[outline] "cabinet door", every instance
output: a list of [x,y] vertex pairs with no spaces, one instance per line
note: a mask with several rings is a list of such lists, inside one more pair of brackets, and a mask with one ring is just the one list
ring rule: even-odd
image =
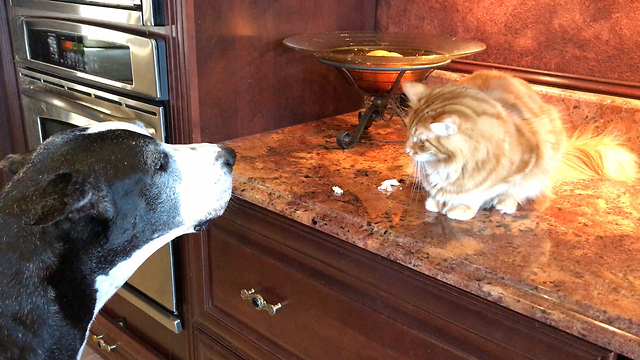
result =
[[196,332],[194,337],[196,358],[200,360],[240,360],[243,359],[216,341],[203,334]]
[[[615,356],[612,352],[484,300],[330,236],[236,199],[225,216],[212,222],[207,241],[199,243],[200,256],[194,256],[192,265],[202,275],[193,289],[196,327],[246,358],[328,359],[606,359]],[[251,302],[241,298],[241,290],[253,290],[271,305],[280,304],[274,315],[256,310]]]
[[[424,358],[427,354],[435,359],[460,359],[464,358],[453,349],[406,326],[371,308],[367,304],[335,290],[349,285],[338,280],[326,278],[327,274],[317,273],[301,264],[299,259],[290,258],[286,255],[260,251],[260,245],[243,236],[238,238],[230,234],[223,236],[214,235],[211,244],[212,261],[211,265],[212,283],[210,289],[215,310],[229,315],[235,320],[267,340],[285,349],[297,358],[322,360],[333,358],[337,355],[344,359],[366,359],[395,360]],[[260,301],[278,307],[272,315],[266,310],[257,311]],[[240,296],[243,289],[245,297]]]

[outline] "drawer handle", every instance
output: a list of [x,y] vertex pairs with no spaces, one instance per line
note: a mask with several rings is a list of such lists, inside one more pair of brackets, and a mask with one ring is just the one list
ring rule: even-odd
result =
[[260,310],[266,310],[270,315],[274,315],[278,309],[283,306],[279,303],[272,305],[267,303],[261,295],[255,293],[254,288],[248,291],[243,289],[241,292],[242,299],[248,300],[251,302],[255,309]]
[[107,352],[110,352],[118,346],[116,345],[109,345],[102,339],[104,335],[93,335],[92,338],[93,340],[101,350],[103,350]]

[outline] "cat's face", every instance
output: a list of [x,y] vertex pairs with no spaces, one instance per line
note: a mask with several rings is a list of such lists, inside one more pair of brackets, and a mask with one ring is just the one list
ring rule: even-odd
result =
[[422,162],[439,161],[445,160],[455,155],[451,148],[459,140],[458,127],[461,121],[455,114],[437,119],[414,119],[409,127],[407,142],[405,148],[408,154],[416,161]]
[[453,149],[464,135],[460,130],[463,121],[460,114],[444,112],[439,109],[437,99],[443,96],[443,89],[431,88],[423,84],[412,82],[403,83],[403,88],[409,99],[410,107],[405,123],[408,129],[408,137],[405,148],[407,152],[415,161],[424,162],[444,161],[456,155]]
[[439,162],[451,165],[455,163],[459,164],[474,159],[483,158],[488,155],[487,147],[493,142],[492,137],[500,138],[501,126],[496,121],[492,105],[483,94],[466,86],[456,86],[430,87],[423,84],[412,82],[403,83],[403,89],[409,100],[410,107],[405,121],[408,131],[408,136],[405,148],[408,154],[417,162]]

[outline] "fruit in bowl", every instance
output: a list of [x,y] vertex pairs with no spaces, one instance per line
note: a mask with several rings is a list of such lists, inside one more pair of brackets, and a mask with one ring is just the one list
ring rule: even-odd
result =
[[396,52],[390,52],[386,50],[374,50],[367,53],[365,54],[368,56],[377,56],[396,57],[403,57],[402,55]]

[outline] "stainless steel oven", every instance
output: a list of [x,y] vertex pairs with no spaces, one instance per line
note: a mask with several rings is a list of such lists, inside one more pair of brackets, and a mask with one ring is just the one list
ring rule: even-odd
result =
[[10,4],[15,8],[33,10],[46,13],[57,14],[64,18],[74,18],[88,20],[111,22],[130,25],[155,26],[159,26],[164,25],[163,8],[163,4],[162,0],[10,0]]
[[[29,147],[33,149],[50,136],[61,131],[105,121],[141,122],[156,140],[164,140],[165,109],[163,102],[145,102],[107,92],[32,70],[19,68],[18,72],[25,129]],[[123,297],[175,332],[180,332],[182,329],[175,289],[175,279],[173,259],[173,244],[169,243],[150,257],[118,292]]]
[[159,38],[135,35],[124,31],[118,31],[101,27],[65,21],[35,18],[15,17],[12,25],[15,57],[17,62],[25,66],[79,81],[95,86],[118,92],[155,99],[167,99],[166,55],[164,41]]

